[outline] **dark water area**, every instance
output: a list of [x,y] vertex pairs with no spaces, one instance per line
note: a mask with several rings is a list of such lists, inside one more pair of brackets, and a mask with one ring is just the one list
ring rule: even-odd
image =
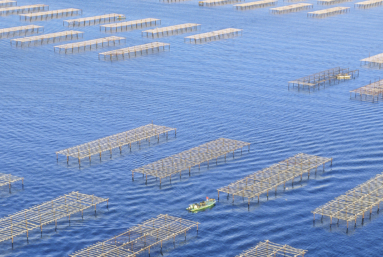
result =
[[[383,7],[364,10],[354,9],[354,1],[337,5],[352,7],[350,13],[323,19],[308,19],[306,11],[283,15],[271,15],[268,8],[237,12],[232,5],[210,8],[199,7],[196,0],[175,4],[165,4],[154,0],[106,1],[21,1],[17,5],[48,3],[50,10],[66,8],[81,8],[84,17],[113,13],[125,14],[128,20],[160,18],[164,27],[190,22],[202,24],[200,33],[232,27],[243,29],[242,37],[199,45],[185,44],[184,37],[194,33],[156,39],[141,37],[141,30],[112,34],[126,37],[126,44],[83,53],[66,55],[55,53],[53,46],[69,42],[24,48],[11,47],[9,39],[0,39],[0,172],[24,177],[25,188],[16,183],[10,195],[7,187],[0,188],[0,218],[74,191],[109,198],[109,209],[104,205],[98,206],[97,215],[91,210],[71,218],[71,224],[65,219],[60,220],[56,233],[53,224],[43,227],[42,239],[38,230],[30,232],[28,244],[25,235],[16,237],[13,250],[10,241],[0,243],[0,256],[65,256],[99,241],[108,239],[137,224],[161,214],[168,214],[200,222],[198,235],[192,232],[185,242],[181,235],[174,248],[172,242],[164,247],[163,256],[234,256],[264,240],[308,250],[307,256],[383,256],[383,216],[374,212],[371,218],[346,232],[345,222],[330,227],[327,219],[313,221],[312,210],[383,171],[382,103],[375,104],[351,100],[348,92],[382,76],[382,71],[360,67],[360,59],[383,52],[381,19]],[[195,214],[185,211],[189,203],[201,201],[207,196],[216,198],[218,188],[301,152],[333,158],[333,166],[301,182],[296,182],[286,190],[278,189],[277,195],[262,196],[259,204],[255,199],[249,206],[239,198],[233,203],[223,195],[213,209]],[[132,182],[131,170],[210,141],[220,137],[250,142],[252,148],[227,159],[219,158],[217,164],[191,169],[191,175],[162,182],[161,188],[155,179],[144,180],[139,176]],[[177,136],[131,151],[124,148],[121,155],[116,150],[111,158],[105,156],[101,161],[83,162],[80,170],[76,159],[67,164],[64,156],[56,162],[56,151],[151,123],[177,128]],[[358,78],[308,94],[286,89],[288,81],[338,66],[361,70]],[[154,41],[171,43],[170,51],[118,62],[99,61],[97,53]],[[67,30],[62,24],[63,18],[32,23],[45,26],[45,34]],[[111,35],[100,32],[99,26],[73,28],[84,33],[84,41]],[[15,16],[0,17],[0,28],[28,25]],[[310,0],[316,10],[325,8]],[[162,256],[157,250],[150,256]],[[279,1],[278,6],[289,4]]]

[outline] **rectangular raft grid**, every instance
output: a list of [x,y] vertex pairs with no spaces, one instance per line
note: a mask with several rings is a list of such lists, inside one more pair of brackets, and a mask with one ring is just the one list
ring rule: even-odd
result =
[[43,26],[31,25],[27,25],[29,26],[24,26],[14,27],[10,28],[0,29],[0,39],[4,38],[13,37],[22,34],[26,34],[30,33],[31,34],[40,32],[40,30],[44,31],[44,27]]
[[0,7],[8,7],[17,6],[17,1],[5,0],[1,1],[0,2]]
[[310,172],[313,168],[317,171],[318,167],[323,165],[323,171],[326,163],[331,162],[332,166],[332,158],[328,158],[300,153],[296,155],[262,170],[256,172],[244,178],[232,183],[227,186],[218,189],[218,200],[219,198],[219,193],[223,192],[228,194],[228,197],[231,193],[234,201],[234,196],[238,196],[244,198],[248,198],[248,205],[250,205],[250,199],[258,196],[258,201],[261,194],[267,193],[267,198],[270,191],[274,189],[277,190],[277,187],[283,184],[285,188],[285,183],[291,180],[293,184],[295,178],[300,176],[302,181],[303,173],[308,173],[308,177],[310,176]]
[[0,15],[8,15],[25,13],[38,12],[40,11],[49,10],[49,6],[47,5],[41,4],[37,4],[35,5],[17,6],[12,7],[0,8]]
[[254,256],[259,257],[273,257],[277,256],[294,257],[302,256],[303,257],[307,250],[300,249],[294,248],[288,245],[282,245],[265,240],[264,242],[259,242],[256,246],[245,251],[239,255],[235,256],[238,257],[250,257]]
[[382,67],[383,61],[383,53],[376,55],[368,57],[363,59],[359,61],[361,61],[361,65],[366,65],[370,68],[375,67],[380,69]]
[[160,2],[167,3],[176,3],[188,1],[192,1],[190,0],[160,0]]
[[329,202],[324,205],[317,208],[312,212],[314,216],[314,222],[315,220],[315,214],[330,217],[330,224],[332,224],[332,219],[335,218],[339,220],[343,220],[347,222],[347,230],[350,221],[355,221],[355,227],[358,216],[362,216],[362,223],[364,222],[365,212],[369,211],[371,216],[373,207],[377,206],[379,211],[380,204],[383,200],[383,174],[380,174],[375,177],[360,185],[348,191],[343,195],[340,196]]
[[227,29],[204,33],[191,36],[185,37],[184,42],[187,41],[190,43],[196,43],[194,44],[208,42],[216,40],[235,37],[241,35],[242,37],[242,29],[227,28]]
[[11,190],[11,184],[20,181],[22,181],[22,186],[24,185],[23,180],[24,182],[24,178],[22,177],[12,176],[14,175],[8,174],[0,173],[0,187],[3,186],[7,185],[9,186],[9,190]]
[[370,101],[375,102],[375,97],[377,102],[379,101],[379,98],[383,98],[383,80],[379,80],[379,81],[374,82],[367,85],[354,90],[350,91],[350,100],[352,96],[352,93],[354,93],[354,97],[356,100],[357,96],[361,101]]
[[154,43],[151,43],[120,49],[102,53],[99,54],[99,60],[101,55],[105,61],[108,57],[110,61],[111,60],[118,60],[120,56],[124,59],[127,58],[136,57],[140,55],[148,54],[158,52],[165,51],[166,49],[170,50],[170,44],[166,43],[156,42],[152,42]]
[[197,165],[200,167],[201,163],[207,162],[209,166],[209,161],[216,159],[216,164],[218,157],[225,155],[225,161],[227,154],[232,153],[236,150],[241,149],[246,146],[250,147],[250,143],[229,139],[221,138],[191,149],[163,159],[133,170],[132,173],[132,180],[134,180],[134,173],[140,173],[146,176],[146,181],[148,175],[155,177],[160,179],[160,185],[162,178],[169,177],[171,182],[171,176],[179,174],[181,178],[182,171],[189,170],[189,176],[191,168]]
[[235,6],[237,10],[243,10],[255,8],[262,8],[270,6],[273,6],[277,4],[278,2],[278,0],[261,0],[263,1],[258,1],[246,3],[234,5]]
[[304,3],[300,3],[296,4],[285,6],[280,7],[272,8],[269,10],[274,14],[284,14],[293,12],[297,12],[313,8],[313,6],[312,4]]
[[199,6],[206,6],[210,7],[211,6],[224,5],[231,4],[235,3],[242,2],[242,0],[206,0],[204,1],[199,1]]
[[118,147],[122,152],[122,146],[129,145],[131,150],[131,143],[138,143],[140,144],[142,140],[149,140],[150,144],[150,137],[157,137],[159,142],[159,136],[162,134],[166,134],[167,137],[169,131],[175,131],[176,135],[176,129],[152,124],[147,125],[143,126],[130,130],[110,136],[106,137],[83,144],[66,149],[56,152],[57,158],[59,154],[67,157],[67,162],[69,161],[69,157],[77,158],[80,165],[80,160],[84,158],[88,157],[91,162],[91,156],[99,154],[101,159],[101,153],[109,150],[111,155],[113,149]]
[[147,37],[156,38],[161,37],[170,36],[191,32],[197,30],[202,26],[200,24],[190,23],[185,23],[187,24],[183,24],[165,27],[148,30],[142,32],[142,35]]
[[50,43],[54,43],[57,41],[79,39],[80,35],[81,37],[83,36],[83,32],[75,31],[62,31],[64,32],[59,32],[41,35],[39,36],[26,37],[22,38],[14,39],[11,40],[11,44],[16,43],[16,46],[20,46],[21,47],[25,45],[30,46],[32,42],[34,45],[46,43],[46,44]]
[[334,8],[329,8],[327,9],[310,12],[309,11],[307,15],[308,17],[317,18],[323,18],[335,15],[343,14],[348,12],[350,11],[350,7],[332,7]]
[[65,25],[69,27],[80,26],[84,26],[88,25],[89,26],[104,23],[108,23],[113,22],[117,20],[126,19],[125,15],[112,13],[113,14],[108,14],[97,16],[82,18],[67,20],[63,21],[63,25],[65,26]]
[[71,257],[94,257],[111,256],[130,257],[137,256],[141,253],[148,251],[150,256],[150,249],[158,245],[162,246],[163,242],[173,239],[175,240],[176,236],[185,234],[185,240],[186,238],[186,232],[196,227],[198,233],[198,224],[200,223],[180,218],[161,214],[154,218],[150,219],[129,229],[125,232],[110,239],[103,242],[99,242],[84,249],[69,255]]
[[161,19],[147,18],[145,19],[129,21],[118,23],[103,25],[100,26],[100,32],[102,27],[103,29],[104,27],[104,32],[117,32],[119,28],[120,31],[125,30],[130,30],[137,29],[145,27],[156,26],[161,24]]
[[36,20],[44,20],[57,18],[71,16],[82,14],[82,9],[69,8],[67,9],[55,10],[51,11],[41,12],[26,14],[22,14],[20,15],[20,19],[24,18],[24,21],[31,21],[29,22]]
[[112,36],[110,37],[100,38],[87,41],[80,42],[67,44],[56,46],[54,48],[55,53],[57,48],[59,53],[61,53],[62,49],[66,53],[70,52],[73,53],[76,48],[79,52],[81,48],[85,51],[88,46],[92,51],[92,46],[97,49],[106,46],[110,46],[111,42],[114,47],[116,43],[120,44],[121,40],[125,40],[125,38],[123,37]]
[[350,2],[353,0],[318,0],[317,3],[319,5],[333,5],[346,2]]
[[364,9],[371,8],[383,5],[383,0],[368,0],[370,1],[366,1],[355,3],[354,7],[355,6],[357,8]]
[[102,198],[92,195],[88,195],[77,192],[72,192],[70,193],[52,200],[8,216],[0,219],[0,242],[12,239],[12,245],[14,237],[22,234],[26,234],[28,239],[29,231],[40,228],[42,234],[42,226],[55,222],[57,228],[57,220],[68,216],[70,222],[70,215],[81,212],[83,216],[83,211],[94,206],[96,212],[96,205],[104,202],[108,202],[109,199]]

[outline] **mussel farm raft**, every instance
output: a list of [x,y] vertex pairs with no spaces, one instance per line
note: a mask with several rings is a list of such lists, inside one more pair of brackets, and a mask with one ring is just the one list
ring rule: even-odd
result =
[[54,48],[55,53],[57,48],[60,54],[62,50],[66,53],[71,52],[69,53],[73,53],[76,49],[77,51],[84,50],[84,51],[87,49],[92,50],[92,47],[96,49],[105,47],[110,45],[114,46],[121,43],[121,41],[126,41],[124,37],[111,36],[111,37],[100,38],[87,41],[80,42],[67,44],[56,46]]
[[364,9],[371,8],[383,5],[383,0],[368,0],[370,1],[366,1],[355,3],[355,7],[357,8]]
[[230,38],[238,36],[242,36],[242,29],[229,28],[221,30],[215,31],[199,34],[194,35],[186,37],[185,36],[184,42],[192,43],[196,44],[200,43],[204,43],[213,41],[218,40]]
[[1,1],[0,2],[0,7],[10,7],[15,6],[17,5],[17,1],[5,0]]
[[25,46],[29,46],[33,43],[34,46],[37,45],[45,44],[54,43],[61,41],[68,40],[78,39],[83,36],[83,32],[75,31],[62,31],[64,32],[59,32],[41,35],[39,36],[26,37],[22,38],[14,39],[11,40],[11,44],[15,43],[16,45],[21,47]]
[[0,8],[0,15],[9,15],[27,13],[36,12],[40,11],[49,10],[49,6],[47,5],[42,4],[38,4],[36,5],[17,6],[12,7]]
[[383,80],[379,80],[379,81],[374,82],[367,85],[354,90],[350,91],[350,99],[352,98],[352,94],[354,94],[354,99],[358,99],[362,101],[366,101],[375,102],[375,98],[376,98],[376,102],[379,102],[379,98],[383,99]]
[[204,1],[199,1],[199,6],[208,6],[208,7],[220,5],[224,5],[231,4],[235,3],[242,2],[242,0],[206,0]]
[[82,14],[82,10],[80,9],[69,8],[67,9],[55,10],[51,11],[32,13],[26,14],[22,14],[20,15],[20,19],[24,18],[24,21],[28,21],[30,22],[40,20],[44,20],[57,19],[63,17],[73,16],[77,15]]
[[26,25],[28,26],[23,26],[15,27],[0,29],[0,39],[5,38],[13,37],[24,34],[24,35],[29,34],[39,33],[44,31],[44,27],[35,25]]
[[101,31],[103,27],[104,31],[105,32],[114,32],[131,30],[154,26],[161,25],[161,19],[147,18],[145,19],[128,21],[117,23],[109,24],[100,26],[100,31]]
[[21,177],[14,176],[10,174],[6,174],[0,173],[0,187],[7,185],[9,186],[9,190],[11,190],[11,184],[20,181],[22,181],[22,185],[24,185],[24,179],[25,178]]
[[270,6],[273,6],[277,4],[278,2],[278,0],[260,0],[262,1],[258,1],[246,3],[234,5],[234,8],[235,6],[237,10],[245,10],[249,9],[262,8]]
[[313,6],[312,4],[304,3],[297,3],[299,4],[287,5],[289,6],[284,6],[273,8],[270,9],[271,13],[276,14],[284,14],[293,12],[297,12],[313,8]]
[[151,43],[140,45],[110,51],[101,53],[99,53],[99,59],[103,58],[103,60],[111,60],[109,61],[117,60],[121,60],[121,57],[124,61],[127,58],[131,58],[149,54],[152,54],[165,51],[170,49],[170,44],[166,43],[158,42],[155,42]]
[[190,23],[185,23],[187,24],[183,24],[165,27],[152,29],[150,30],[142,31],[142,35],[147,37],[156,38],[161,37],[170,36],[191,32],[197,30],[202,26],[200,24]]
[[383,53],[376,55],[360,60],[361,61],[361,65],[364,65],[370,68],[381,68],[383,63]]
[[353,0],[318,0],[317,3],[319,5],[333,5],[345,2],[350,2]]
[[64,27],[66,25],[70,27],[79,26],[90,26],[99,24],[104,23],[108,23],[113,22],[117,20],[121,20],[126,18],[125,15],[112,13],[113,14],[108,14],[97,16],[82,18],[67,20],[66,19],[63,23]]
[[332,8],[321,10],[310,12],[309,11],[307,15],[308,17],[317,18],[324,18],[335,15],[346,13],[350,11],[350,7],[334,7]]
[[308,251],[306,250],[294,248],[288,245],[282,245],[265,240],[264,242],[259,242],[256,246],[245,251],[239,255],[235,256],[238,257],[273,257],[277,256],[292,257],[297,257],[299,256],[304,257],[304,254]]

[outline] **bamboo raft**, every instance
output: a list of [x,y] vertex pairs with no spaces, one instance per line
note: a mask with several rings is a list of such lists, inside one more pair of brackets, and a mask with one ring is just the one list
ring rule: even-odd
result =
[[183,24],[165,27],[148,30],[142,32],[142,35],[148,37],[155,38],[169,36],[177,35],[186,33],[194,31],[200,29],[201,25],[200,24],[190,23],[185,23],[187,24]]
[[99,60],[101,55],[105,61],[108,57],[110,61],[115,60],[119,60],[119,57],[122,57],[122,59],[135,57],[144,55],[145,54],[152,54],[158,52],[165,51],[166,49],[170,50],[170,44],[166,43],[156,42],[152,42],[154,43],[151,43],[135,46],[130,47],[101,53],[99,55]]
[[262,1],[258,1],[246,3],[234,5],[234,8],[235,6],[237,10],[244,10],[256,8],[262,8],[270,6],[273,6],[277,4],[278,2],[278,0],[260,0]]
[[210,7],[211,6],[224,5],[231,4],[235,3],[242,2],[242,0],[206,0],[204,1],[199,1],[199,6],[206,6]]
[[155,26],[162,24],[160,19],[149,18],[144,19],[129,21],[118,23],[103,25],[100,26],[100,32],[102,27],[103,29],[104,27],[104,32],[118,32],[118,30],[123,31],[138,29],[146,27]]
[[383,5],[383,0],[368,0],[370,1],[366,1],[355,3],[354,7],[355,6],[357,8],[364,9],[371,8]]
[[43,26],[31,25],[27,25],[29,26],[24,26],[14,27],[10,28],[0,29],[0,39],[5,38],[13,37],[18,36],[23,34],[24,35],[38,33],[36,34],[40,33],[41,28],[43,33],[44,32],[44,28]]
[[22,234],[26,234],[28,239],[29,231],[40,228],[42,235],[42,226],[55,222],[56,229],[57,227],[57,220],[68,216],[70,223],[70,215],[81,212],[83,217],[83,211],[94,206],[96,213],[96,205],[104,202],[108,202],[109,199],[102,198],[91,195],[82,194],[78,192],[72,192],[70,193],[52,200],[8,216],[0,219],[0,242],[12,239],[12,246],[13,244],[13,238]]
[[131,257],[140,255],[140,254],[148,251],[150,256],[150,249],[158,245],[161,245],[161,252],[163,243],[172,239],[175,241],[176,236],[185,234],[185,241],[186,239],[186,233],[193,228],[196,227],[198,233],[198,227],[199,223],[192,221],[168,215],[159,214],[156,218],[150,219],[129,229],[125,232],[110,239],[102,242],[99,242],[84,249],[69,255],[71,257],[97,257],[112,256]]
[[360,60],[361,61],[361,65],[366,65],[371,68],[372,67],[378,67],[380,69],[383,63],[383,53],[376,55]]
[[326,163],[331,162],[332,166],[332,158],[328,158],[300,153],[296,155],[262,170],[256,172],[226,186],[218,189],[218,200],[219,198],[219,193],[224,192],[228,194],[228,198],[231,193],[234,203],[234,197],[237,196],[244,198],[248,198],[248,206],[250,206],[250,199],[258,196],[258,202],[261,194],[267,193],[267,198],[271,190],[275,189],[275,194],[277,191],[277,187],[281,185],[285,186],[286,182],[291,180],[293,185],[295,178],[300,176],[302,181],[303,174],[308,173],[308,178],[310,175],[310,171],[314,169],[316,173],[319,166],[323,166],[323,172]]
[[108,14],[97,16],[82,18],[67,20],[63,21],[63,25],[65,26],[65,25],[69,27],[82,26],[90,26],[104,23],[108,23],[113,22],[117,20],[126,19],[125,15],[112,13],[113,14]]
[[296,4],[285,6],[280,7],[272,8],[269,10],[274,14],[284,14],[293,12],[297,12],[313,8],[313,6],[312,4],[304,3],[300,3]]
[[8,7],[17,6],[17,1],[6,0],[2,0],[1,2],[0,0],[0,7]]
[[171,182],[171,176],[178,174],[181,176],[182,171],[189,170],[189,177],[190,175],[191,167],[198,166],[206,161],[209,166],[209,161],[216,159],[216,165],[219,157],[224,155],[226,161],[226,155],[233,152],[233,158],[235,150],[241,149],[242,154],[242,148],[246,146],[250,149],[250,143],[234,140],[221,138],[191,149],[163,159],[133,170],[132,173],[132,179],[134,182],[134,174],[139,173],[146,177],[146,182],[148,175],[159,178],[161,183],[162,178],[169,177]]
[[69,162],[69,157],[72,157],[78,159],[80,165],[80,160],[87,157],[88,157],[91,162],[91,156],[99,154],[101,160],[101,153],[106,151],[110,151],[110,155],[112,155],[112,149],[119,147],[121,154],[122,146],[129,145],[131,150],[132,143],[137,143],[141,146],[141,141],[145,140],[149,140],[150,145],[150,138],[154,137],[159,139],[160,134],[166,134],[166,138],[168,136],[168,132],[175,131],[176,136],[176,129],[152,124],[147,125],[143,126],[130,130],[110,136],[106,137],[83,144],[66,149],[56,152],[57,158],[58,160],[58,154],[67,156],[67,162]]
[[340,196],[329,202],[324,205],[317,208],[312,212],[314,216],[314,222],[315,220],[315,213],[323,216],[330,217],[330,226],[332,223],[332,219],[335,218],[339,220],[343,220],[347,222],[347,230],[350,221],[355,221],[355,227],[356,225],[357,219],[360,215],[362,218],[362,225],[364,221],[365,212],[369,211],[371,216],[373,207],[377,207],[379,212],[380,202],[383,201],[383,174],[380,174],[362,184],[348,191],[343,195]]
[[21,177],[14,176],[10,174],[6,174],[0,173],[0,187],[7,185],[9,185],[9,191],[11,191],[11,184],[20,181],[22,181],[22,186],[24,186],[24,182],[23,184],[24,179],[25,178]]
[[349,68],[343,68],[337,67],[335,68],[329,69],[324,71],[307,76],[293,81],[289,81],[288,84],[288,88],[289,90],[291,85],[293,88],[298,85],[298,91],[302,89],[304,90],[304,89],[313,90],[317,88],[320,89],[320,86],[325,86],[328,82],[331,86],[331,83],[341,82],[342,80],[337,78],[340,76],[350,75],[350,78],[354,78],[359,75],[359,70],[354,70],[350,71]]
[[251,256],[262,257],[282,256],[289,257],[297,257],[299,256],[304,257],[304,254],[308,251],[306,250],[294,248],[288,245],[282,245],[265,240],[264,242],[259,242],[256,246],[245,251],[239,255],[235,256],[238,257],[253,257]]
[[319,5],[333,5],[346,2],[350,2],[353,0],[318,0],[317,3]]
[[73,16],[82,14],[82,10],[80,9],[69,8],[67,9],[55,10],[51,11],[32,13],[26,14],[22,14],[20,15],[20,19],[24,18],[24,21],[30,21],[28,22],[39,20],[44,20],[55,19],[63,17]]
[[38,4],[36,5],[17,6],[2,8],[0,8],[0,14],[1,16],[5,15],[9,15],[25,13],[37,12],[47,10],[49,10],[49,6],[47,5],[42,4]]
[[358,96],[361,101],[370,101],[375,102],[375,96],[378,103],[379,99],[379,98],[383,98],[383,80],[379,80],[379,81],[374,82],[367,85],[354,90],[350,91],[350,100],[353,92],[354,94],[354,99]]
[[61,53],[62,49],[65,53],[68,53],[68,51],[72,53],[75,51],[73,50],[81,51],[79,50],[84,50],[84,51],[89,47],[90,50],[92,50],[92,46],[97,49],[106,46],[110,46],[111,42],[114,47],[116,43],[120,44],[122,39],[126,41],[124,37],[120,37],[113,36],[109,37],[101,38],[82,42],[72,43],[56,46],[54,48],[55,53],[57,48],[59,53]]
[[310,12],[309,11],[307,15],[308,17],[317,18],[323,18],[336,15],[342,14],[346,13],[350,11],[350,7],[334,7],[332,8],[321,10]]
[[56,41],[60,41],[78,39],[83,36],[83,32],[75,31],[62,31],[64,32],[59,32],[41,35],[39,36],[26,37],[22,38],[14,39],[11,40],[11,44],[16,43],[16,46],[20,46],[21,47],[26,45],[26,43],[29,48],[33,42],[33,45],[55,43]]
[[231,38],[242,35],[242,29],[227,28],[227,29],[204,33],[191,36],[185,37],[184,42],[187,40],[191,43],[198,44],[196,43],[200,43],[211,42],[212,41],[224,39]]

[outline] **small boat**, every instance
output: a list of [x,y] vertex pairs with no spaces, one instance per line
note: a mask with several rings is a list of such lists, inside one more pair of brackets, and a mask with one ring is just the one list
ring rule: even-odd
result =
[[347,74],[338,74],[337,77],[338,80],[345,79],[351,79],[351,76]]
[[190,204],[188,208],[185,209],[192,212],[195,212],[203,210],[211,207],[215,205],[216,201],[215,199],[210,199],[207,197],[206,196],[206,201],[203,201],[198,204],[199,203]]

